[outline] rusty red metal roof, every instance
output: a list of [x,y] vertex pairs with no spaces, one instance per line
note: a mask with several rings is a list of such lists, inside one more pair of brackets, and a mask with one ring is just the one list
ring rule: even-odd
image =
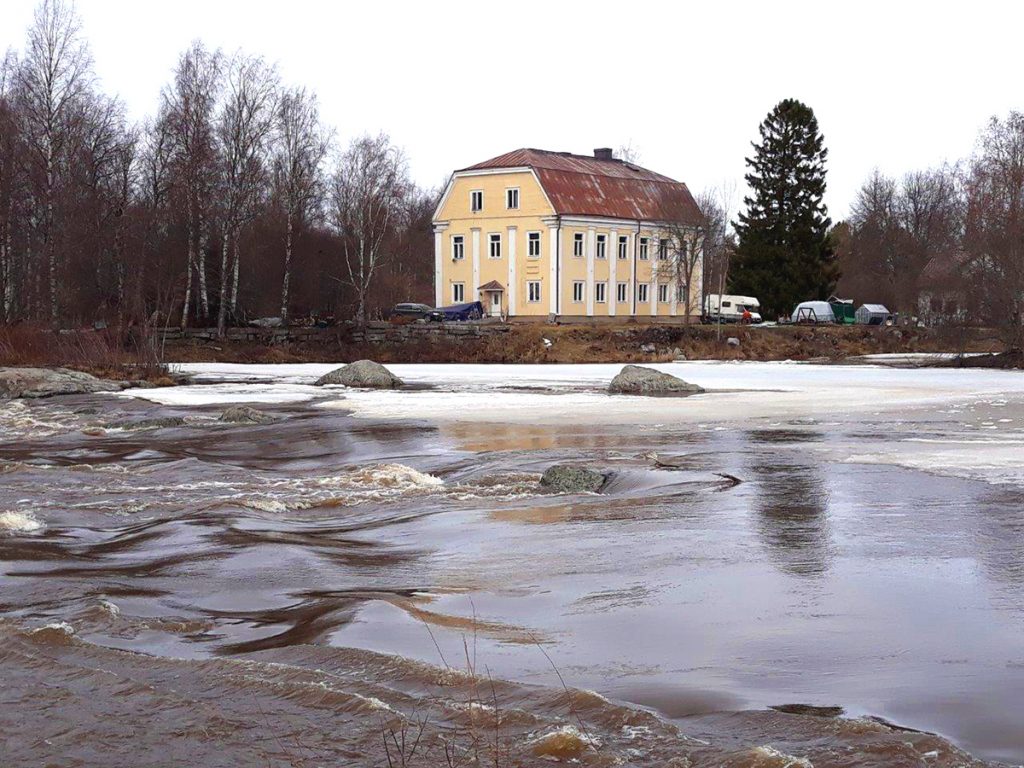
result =
[[479,170],[500,168],[529,167],[535,171],[557,214],[599,216],[611,218],[699,224],[702,215],[686,184],[619,159],[599,159],[594,157],[527,148],[515,150],[462,170]]
[[505,291],[504,287],[499,281],[493,280],[480,286],[479,286],[478,290],[483,291]]

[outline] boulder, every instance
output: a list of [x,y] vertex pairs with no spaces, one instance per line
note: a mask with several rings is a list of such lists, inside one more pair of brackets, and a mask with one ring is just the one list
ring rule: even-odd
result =
[[672,375],[646,367],[633,365],[626,365],[614,378],[609,386],[609,392],[614,393],[651,395],[664,394],[690,394],[704,392],[703,388],[687,382]]
[[379,363],[368,360],[359,360],[324,375],[314,382],[314,386],[335,385],[360,388],[393,389],[402,386],[404,382]]
[[284,320],[280,317],[266,317],[255,319],[249,322],[249,325],[253,327],[264,328],[279,328],[284,326]]
[[558,493],[582,493],[587,492],[596,493],[602,488],[607,479],[607,475],[587,468],[569,465],[554,465],[546,469],[540,480],[541,486]]
[[735,337],[728,337],[726,344],[733,347],[739,347],[741,343],[739,338]]
[[0,399],[29,398],[41,398],[66,394],[86,394],[119,391],[124,388],[123,383],[96,378],[90,374],[66,369],[30,368],[0,368]]
[[276,422],[278,419],[274,416],[244,405],[236,405],[226,409],[219,418],[219,421],[227,423],[244,424],[266,424]]
[[143,430],[167,428],[184,426],[186,422],[184,418],[180,416],[168,416],[160,417],[150,418],[124,424],[123,428],[129,430]]

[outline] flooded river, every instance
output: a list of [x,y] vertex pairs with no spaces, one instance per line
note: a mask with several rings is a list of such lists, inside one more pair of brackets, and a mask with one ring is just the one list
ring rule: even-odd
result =
[[[1024,764],[1024,375],[1014,372],[765,364],[682,364],[658,366],[710,390],[688,398],[611,397],[602,391],[619,366],[392,366],[411,386],[391,393],[312,387],[311,381],[334,366],[184,366],[198,377],[194,386],[0,405],[0,766],[370,766],[545,765],[555,759],[595,766],[978,766]],[[553,495],[537,485],[544,468],[564,461],[612,473],[601,494]],[[225,424],[216,419],[232,403],[245,403],[279,418],[266,425]],[[133,429],[140,420],[175,416],[185,423],[157,429]]]

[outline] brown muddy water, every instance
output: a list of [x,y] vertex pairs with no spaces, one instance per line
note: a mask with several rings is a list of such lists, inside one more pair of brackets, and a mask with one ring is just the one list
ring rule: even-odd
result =
[[[548,397],[568,418],[520,415],[498,422],[460,416],[459,399],[515,397],[447,383],[425,370],[420,391],[362,395],[274,384],[273,378],[208,387],[172,406],[110,395],[0,405],[0,766],[227,766],[548,765],[553,759],[592,766],[1011,766],[1024,762],[1024,489],[987,453],[1000,481],[928,471],[964,455],[968,422],[999,424],[978,450],[1017,445],[1020,411],[963,415],[983,403],[1018,404],[1019,393],[917,404],[911,417],[831,406],[756,417],[664,420],[630,425],[593,415],[637,400],[607,400],[586,381],[546,392],[531,384],[524,404]],[[614,473],[601,495],[561,496],[541,492],[536,479],[554,462],[576,462]],[[281,421],[260,426],[219,424],[220,403],[253,397]],[[126,430],[133,420],[184,415],[183,427]],[[437,418],[410,417],[401,410],[443,396]]]

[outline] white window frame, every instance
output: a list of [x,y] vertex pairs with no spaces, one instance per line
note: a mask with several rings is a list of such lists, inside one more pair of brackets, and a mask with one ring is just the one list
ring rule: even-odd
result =
[[585,302],[586,292],[586,281],[573,281],[573,288],[572,301],[576,304],[581,304]]
[[496,260],[502,258],[501,247],[501,233],[488,233],[488,252],[489,258]]
[[595,254],[595,258],[600,259],[606,259],[607,241],[607,236],[603,234],[597,234],[596,237]]
[[639,237],[639,260],[649,260],[649,237]]
[[629,282],[618,282],[616,288],[617,288],[616,299],[617,303],[625,303],[628,301],[629,291]]
[[463,260],[465,256],[465,239],[464,235],[451,235],[451,256],[453,261]]
[[682,283],[677,283],[676,288],[676,299],[677,303],[685,303],[685,290],[686,286]]
[[527,281],[526,285],[527,289],[527,299],[528,303],[540,303],[542,300],[542,285],[541,281]]
[[617,258],[621,260],[626,260],[628,257],[628,236],[618,236]]
[[520,188],[516,187],[506,188],[506,210],[518,210],[520,201]]
[[637,301],[640,303],[647,303],[649,298],[648,293],[648,289],[649,287],[647,283],[637,283]]
[[585,254],[585,233],[577,232],[573,234],[573,257],[583,257]]
[[540,258],[542,247],[542,233],[538,231],[532,231],[527,233],[527,255],[531,258]]
[[607,303],[607,282],[595,282],[595,302],[598,303],[603,304]]
[[658,283],[657,298],[658,303],[664,304],[669,302],[669,283]]
[[658,261],[667,261],[668,259],[669,240],[666,238],[660,238],[658,241]]
[[454,282],[452,285],[452,304],[460,304],[465,302],[465,283],[461,282]]
[[[470,210],[474,213],[482,211],[484,202],[483,198],[484,196],[483,190],[470,190]],[[476,204],[478,200],[480,204]]]

